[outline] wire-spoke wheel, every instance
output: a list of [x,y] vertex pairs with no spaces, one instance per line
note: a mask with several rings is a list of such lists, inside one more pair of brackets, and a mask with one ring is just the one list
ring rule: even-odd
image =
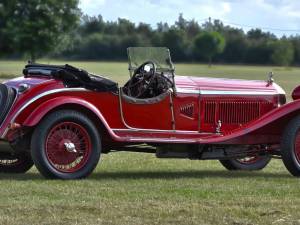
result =
[[86,163],[90,156],[92,147],[90,138],[86,130],[80,125],[76,123],[72,122],[61,122],[52,128],[48,135],[46,139],[45,145],[46,153],[47,158],[53,167],[54,166],[59,172],[73,172],[78,170],[83,167]]
[[271,156],[267,155],[260,156],[258,155],[256,156],[249,156],[242,158],[236,159],[232,159],[220,160],[221,163],[226,169],[231,170],[260,170],[266,167],[270,161],[271,160]]
[[36,166],[41,173],[46,177],[52,178],[71,179],[82,178],[88,176],[93,170],[99,161],[101,146],[99,132],[91,121],[85,115],[75,111],[69,110],[61,110],[53,113],[47,116],[37,127],[34,132],[32,140],[32,156]]
[[289,122],[283,133],[281,141],[281,149],[282,159],[284,164],[287,169],[292,175],[300,177],[300,116],[297,116]]
[[25,153],[20,153],[17,155],[9,157],[1,158],[0,159],[0,172],[3,173],[24,173],[28,171],[33,165],[33,162],[29,154],[24,152]]

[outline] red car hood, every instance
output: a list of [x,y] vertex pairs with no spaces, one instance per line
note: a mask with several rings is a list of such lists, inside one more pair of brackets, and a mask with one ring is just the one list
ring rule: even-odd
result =
[[223,92],[225,93],[242,91],[243,93],[247,93],[247,92],[255,94],[256,93],[275,94],[273,93],[281,94],[285,94],[284,90],[279,86],[275,83],[268,85],[266,81],[256,80],[249,80],[233,79],[217,78],[197,77],[179,76],[175,77],[176,88],[178,92],[193,92],[193,93],[197,92],[201,93],[201,92],[205,93],[210,91]]

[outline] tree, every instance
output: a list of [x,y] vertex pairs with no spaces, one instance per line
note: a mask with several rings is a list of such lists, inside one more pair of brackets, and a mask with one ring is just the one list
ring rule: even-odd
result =
[[120,18],[118,20],[118,27],[119,29],[118,34],[124,35],[132,33],[135,31],[135,24],[132,22],[126,19]]
[[257,40],[264,39],[275,40],[277,39],[275,35],[269,32],[264,32],[260,29],[256,28],[258,29],[252,29],[247,32],[247,37],[250,39]]
[[185,28],[188,37],[191,38],[195,37],[200,31],[201,29],[198,23],[198,22],[193,19],[193,20],[187,22],[186,29]]
[[280,40],[278,41],[277,41],[272,44],[274,49],[271,58],[272,62],[277,65],[284,66],[288,66],[293,62],[294,58],[294,49],[292,43],[287,41],[288,40]]
[[268,64],[272,63],[271,56],[273,51],[273,47],[270,45],[270,41],[262,39],[260,40],[248,40],[247,43],[248,47],[245,54],[244,61],[245,63],[256,64]]
[[[7,26],[7,30],[9,30],[11,36],[14,37],[13,42],[15,47],[22,53],[29,53],[31,60],[35,61],[36,57],[49,52],[55,47],[64,35],[70,31],[76,26],[80,16],[80,11],[78,7],[78,0],[63,0],[65,1],[57,0],[15,0],[14,4],[10,4],[10,8],[8,11],[12,13],[8,17]],[[7,5],[3,7],[8,7],[8,3]]]
[[298,65],[300,65],[300,36],[296,36],[291,38],[290,39],[293,44],[294,48],[294,63]]
[[13,0],[4,0],[0,2],[0,55],[4,55],[7,54],[13,50],[12,37],[9,33],[7,27],[7,22],[12,14],[13,14],[13,6],[15,5],[15,1]]
[[98,32],[99,33],[103,32],[105,25],[105,23],[102,16],[100,15],[96,16],[98,17],[93,16],[83,15],[82,17],[82,21],[85,25],[81,27],[81,33],[86,34],[90,34]]
[[197,36],[196,37],[194,41],[194,48],[195,54],[198,58],[203,57],[209,60],[209,64],[211,67],[212,59],[213,57],[223,52],[225,47],[225,40],[223,36],[220,33],[216,32],[205,32],[201,33]]
[[172,54],[172,58],[176,61],[182,61],[186,59],[186,55],[187,45],[186,36],[184,31],[179,29],[173,28],[172,28],[166,32],[163,33],[162,39],[162,43],[161,45],[169,48]]
[[179,20],[175,22],[176,29],[177,28],[182,30],[186,30],[186,29],[188,22],[189,21],[185,20],[182,13],[180,13],[178,19]]
[[244,33],[241,31],[237,29],[230,29],[232,30],[227,30],[224,36],[225,36],[226,42],[226,46],[222,54],[220,55],[221,59],[226,60],[226,62],[233,63],[239,63],[243,62],[244,59],[248,48]]

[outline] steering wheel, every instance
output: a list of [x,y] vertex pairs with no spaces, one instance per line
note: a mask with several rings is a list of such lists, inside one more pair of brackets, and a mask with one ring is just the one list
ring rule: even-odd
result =
[[[155,63],[152,61],[147,61],[139,66],[134,72],[134,73],[127,86],[128,93],[127,94],[132,97],[137,98],[141,97],[148,89],[151,85],[157,75],[156,70],[157,72],[157,67]],[[145,66],[150,64],[151,66],[149,71],[145,71]]]

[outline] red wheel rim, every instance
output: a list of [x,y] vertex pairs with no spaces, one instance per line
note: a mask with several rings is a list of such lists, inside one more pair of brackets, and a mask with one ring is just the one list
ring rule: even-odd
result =
[[239,163],[248,165],[251,164],[258,162],[261,158],[260,156],[248,156],[248,157],[237,159],[237,160]]
[[57,171],[68,173],[75,172],[81,169],[87,162],[90,156],[92,149],[91,140],[85,128],[78,124],[73,122],[61,122],[53,127],[48,134],[46,139],[45,146],[46,154],[47,158],[50,163]]
[[300,164],[300,131],[298,131],[295,139],[294,150],[295,157],[298,163]]

